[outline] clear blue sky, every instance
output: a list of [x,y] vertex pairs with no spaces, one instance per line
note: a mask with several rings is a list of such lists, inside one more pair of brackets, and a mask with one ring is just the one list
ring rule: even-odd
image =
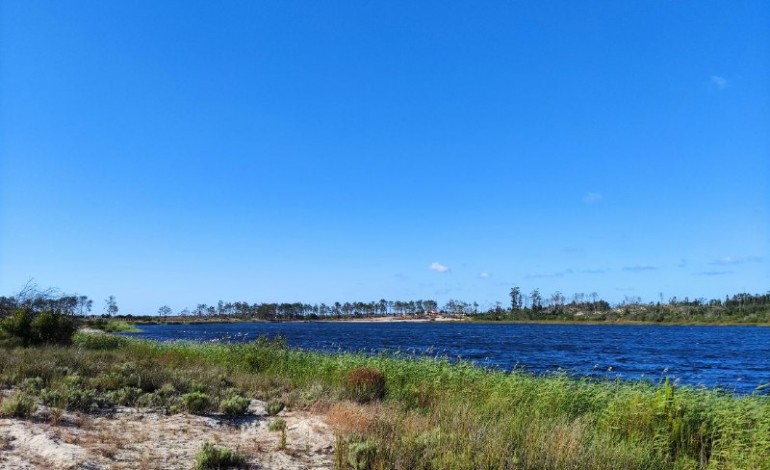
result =
[[508,2],[70,1],[5,0],[0,7],[0,294],[11,295],[33,277],[38,285],[91,296],[99,313],[108,294],[116,295],[122,313],[154,313],[164,303],[176,310],[218,300],[259,302],[448,299],[507,304],[510,286],[550,293],[598,292],[605,299],[714,296],[770,290],[770,3],[761,1]]

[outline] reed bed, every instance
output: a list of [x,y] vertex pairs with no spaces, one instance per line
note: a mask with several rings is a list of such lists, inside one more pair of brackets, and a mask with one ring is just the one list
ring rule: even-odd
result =
[[[770,469],[770,397],[764,395],[736,396],[719,391],[675,386],[666,381],[656,385],[641,382],[595,381],[558,375],[536,376],[521,372],[504,373],[444,359],[399,358],[393,355],[327,354],[289,349],[279,340],[260,339],[251,343],[229,344],[158,343],[104,335],[94,336],[77,334],[72,347],[9,348],[0,355],[0,385],[16,389],[20,397],[53,407],[95,411],[120,404],[161,408],[170,413],[190,411],[190,402],[202,403],[200,413],[225,412],[223,407],[249,397],[278,401],[289,407],[310,407],[327,413],[340,433],[335,456],[338,468],[446,469]],[[353,400],[349,387],[352,370],[359,378],[353,381],[360,387],[361,377],[384,377],[384,390],[365,400]]]

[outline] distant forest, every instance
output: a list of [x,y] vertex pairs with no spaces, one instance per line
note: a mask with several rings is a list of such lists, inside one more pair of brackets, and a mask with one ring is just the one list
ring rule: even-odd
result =
[[694,299],[672,297],[664,301],[662,293],[657,301],[645,303],[638,297],[626,297],[621,303],[613,304],[600,298],[597,293],[576,293],[568,297],[557,291],[546,297],[537,288],[526,294],[516,285],[509,292],[510,301],[507,306],[499,302],[482,310],[477,303],[451,299],[442,306],[434,300],[389,300],[323,303],[318,304],[294,303],[257,303],[220,301],[213,305],[203,303],[175,312],[168,306],[161,306],[155,315],[136,315],[121,312],[114,296],[105,300],[102,312],[93,312],[94,302],[85,295],[63,295],[53,290],[40,291],[33,285],[28,285],[17,295],[0,297],[0,319],[21,308],[34,312],[46,311],[70,316],[113,318],[140,321],[174,320],[191,321],[261,320],[268,321],[305,320],[385,316],[428,316],[441,314],[463,316],[482,321],[572,321],[642,322],[745,323],[770,323],[770,292],[763,294],[740,293],[720,299]]

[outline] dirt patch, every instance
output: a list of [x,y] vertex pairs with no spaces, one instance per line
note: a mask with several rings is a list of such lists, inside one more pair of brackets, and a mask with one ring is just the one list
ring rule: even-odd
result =
[[[276,416],[267,416],[264,402],[253,399],[246,417],[233,420],[218,416],[199,416],[186,414],[166,415],[159,412],[128,408],[120,408],[108,414],[97,416],[66,412],[54,422],[46,418],[47,410],[43,407],[30,419],[0,419],[0,469],[165,469],[191,469],[197,454],[205,441],[227,447],[246,457],[250,468],[263,469],[333,469],[334,432],[319,415],[303,411],[283,411]],[[285,446],[280,431],[268,431],[269,423],[280,418],[286,422]]]

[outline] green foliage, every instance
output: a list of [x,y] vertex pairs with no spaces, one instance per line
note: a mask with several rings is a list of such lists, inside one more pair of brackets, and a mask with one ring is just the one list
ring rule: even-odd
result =
[[344,378],[344,385],[345,391],[348,397],[360,403],[384,399],[386,392],[386,379],[382,372],[376,369],[364,367],[359,367],[350,371]]
[[24,308],[18,308],[12,312],[12,314],[0,322],[0,329],[6,334],[21,340],[25,347],[31,344],[34,336],[31,325],[34,318],[32,310]]
[[127,338],[112,335],[102,334],[75,333],[72,338],[73,343],[77,346],[87,349],[96,350],[112,350],[124,346],[127,342]]
[[30,396],[24,393],[18,393],[14,396],[4,400],[0,403],[0,416],[12,418],[26,418],[32,415],[36,408],[34,399]]
[[213,444],[206,442],[196,456],[194,469],[199,470],[237,468],[244,467],[246,463],[245,458],[238,454],[227,448],[214,446]]
[[55,313],[48,311],[43,311],[36,316],[32,322],[31,326],[34,336],[34,344],[70,344],[72,337],[76,330],[75,322],[73,317],[59,313]]
[[90,328],[97,329],[108,333],[129,332],[139,332],[139,330],[134,323],[126,322],[128,321],[100,318],[87,320],[86,325]]
[[220,411],[231,418],[246,413],[250,403],[249,399],[241,396],[235,395],[222,400],[220,403]]
[[278,414],[284,409],[285,405],[282,401],[278,400],[273,400],[268,402],[266,406],[266,412],[268,416],[273,416]]
[[[357,367],[379,371],[387,380],[387,397],[382,403],[360,405],[347,403],[355,430],[340,440],[334,454],[342,469],[359,463],[375,468],[436,469],[517,468],[528,469],[569,468],[613,469],[728,468],[770,468],[770,396],[736,396],[716,391],[642,383],[578,380],[562,375],[535,376],[520,372],[506,373],[483,370],[468,363],[434,359],[401,359],[386,355],[372,356],[349,354],[329,355],[289,349],[265,341],[246,344],[216,344],[156,343],[131,339],[113,350],[55,346],[7,349],[0,352],[0,387],[15,387],[27,396],[53,406],[90,410],[136,399],[135,406],[154,406],[171,412],[196,406],[202,395],[214,410],[216,404],[255,393],[261,397],[311,397],[328,406],[338,397],[347,397],[346,378]],[[356,461],[351,458],[353,443],[367,443],[356,448]],[[257,372],[253,368],[255,357],[261,366]]]
[[377,456],[377,444],[372,440],[367,440],[363,441],[350,443],[348,447],[348,463],[356,470],[366,470],[374,468],[375,460]]
[[19,339],[24,347],[45,344],[69,344],[76,329],[74,318],[68,315],[46,311],[35,313],[29,308],[18,308],[11,315],[0,322],[0,328],[6,335]]
[[58,380],[49,388],[43,389],[40,393],[41,399],[45,405],[72,411],[79,411],[88,412],[105,406],[108,402],[106,398],[95,391],[86,387],[81,377],[77,375],[70,375]]
[[181,396],[181,401],[186,411],[193,414],[202,414],[212,409],[212,402],[210,398],[207,394],[199,392],[190,392],[192,393],[187,393]]
[[137,387],[126,386],[114,391],[107,392],[106,396],[109,403],[124,406],[134,406],[140,397],[144,395],[143,390]]

